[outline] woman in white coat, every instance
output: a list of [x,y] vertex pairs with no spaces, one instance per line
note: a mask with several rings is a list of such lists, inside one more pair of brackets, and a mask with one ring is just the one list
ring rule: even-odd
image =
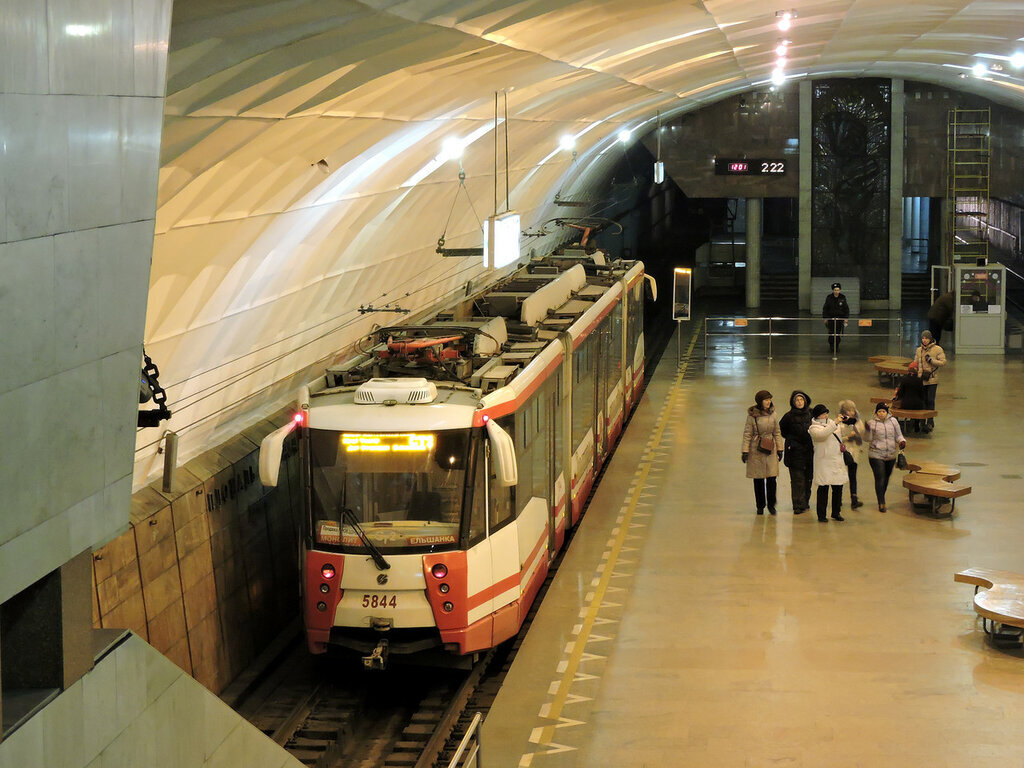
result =
[[814,446],[814,466],[813,479],[817,487],[817,516],[819,522],[827,522],[828,493],[831,486],[832,494],[831,516],[833,520],[844,521],[841,513],[843,485],[848,481],[848,473],[842,456],[843,446],[837,433],[838,423],[828,418],[829,409],[820,403],[812,410],[812,420],[808,431]]

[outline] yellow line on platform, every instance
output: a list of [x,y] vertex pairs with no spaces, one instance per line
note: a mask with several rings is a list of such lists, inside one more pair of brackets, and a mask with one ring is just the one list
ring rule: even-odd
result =
[[[687,362],[683,363],[678,372],[661,415],[661,422],[655,433],[651,446],[646,450],[647,458],[642,458],[637,471],[637,481],[626,511],[619,525],[619,530],[605,563],[602,575],[589,606],[580,631],[560,680],[547,716],[553,720],[559,720],[583,655],[585,646],[593,627],[626,537],[652,464],[651,456],[660,443],[671,416],[688,363],[688,359],[695,346],[699,333],[695,333],[686,352]],[[549,725],[542,729],[539,744],[549,744],[554,740],[555,726]]]

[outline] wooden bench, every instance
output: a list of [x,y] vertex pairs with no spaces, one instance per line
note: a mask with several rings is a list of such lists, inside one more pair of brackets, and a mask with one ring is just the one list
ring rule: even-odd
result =
[[[909,473],[903,479],[903,487],[907,488],[912,507],[927,507],[932,515],[951,517],[955,508],[955,499],[972,493],[972,486],[956,482],[960,477],[960,472],[957,468],[932,462],[923,462],[915,465],[908,462]],[[924,497],[925,501],[915,501],[915,493]],[[941,508],[949,502],[949,512],[944,512]]]
[[879,397],[871,397],[871,403],[876,404],[882,402],[890,407],[890,414],[900,420],[918,419],[922,420],[931,418],[934,419],[938,414],[937,410],[932,409],[914,410],[895,408],[892,407],[889,398]]
[[884,385],[895,386],[897,378],[907,375],[909,363],[914,362],[912,358],[898,356],[880,355],[867,358],[873,364],[879,377],[880,384]]
[[983,619],[983,627],[997,645],[1009,644],[1015,646],[1020,646],[1024,637],[1024,575],[1003,571],[981,568],[969,568],[954,574],[954,582],[971,584],[975,586],[974,609]]

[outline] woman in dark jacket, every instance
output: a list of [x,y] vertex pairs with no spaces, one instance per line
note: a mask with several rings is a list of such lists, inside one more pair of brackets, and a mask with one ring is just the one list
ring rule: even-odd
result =
[[789,470],[794,514],[801,514],[809,509],[809,505],[813,472],[813,444],[808,431],[811,421],[810,398],[804,391],[794,390],[789,400],[790,409],[780,420],[780,433],[785,442],[785,464]]
[[[908,366],[908,375],[903,377],[893,397],[892,404],[893,409],[912,410],[926,410],[926,395],[923,382],[919,375],[917,362],[911,362]],[[922,420],[912,419],[905,426],[911,427],[914,432],[920,432]]]
[[[782,442],[771,393],[762,389],[755,394],[755,404],[748,408],[741,450],[741,458],[746,467],[746,478],[753,479],[757,514],[763,515],[766,504],[771,515],[776,515],[777,478],[779,471],[779,460],[782,455]],[[765,443],[768,447],[762,447],[762,438]]]

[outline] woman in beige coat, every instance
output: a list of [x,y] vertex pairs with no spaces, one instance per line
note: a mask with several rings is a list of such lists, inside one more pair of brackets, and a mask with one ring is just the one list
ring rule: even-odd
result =
[[[782,457],[783,444],[772,400],[772,394],[765,389],[755,393],[755,404],[748,408],[741,451],[741,459],[746,465],[746,478],[753,479],[757,515],[763,515],[766,504],[770,515],[776,515],[777,488],[777,478],[779,471],[779,463]],[[770,448],[762,446],[762,437],[764,441]]]
[[[924,383],[925,401],[925,409],[934,411],[937,386],[937,373],[939,368],[945,365],[947,361],[944,351],[934,340],[931,332],[926,330],[922,332],[920,345],[915,352],[915,361],[918,366],[919,373]],[[928,418],[922,429],[925,433],[930,432],[934,427],[934,419]]]

